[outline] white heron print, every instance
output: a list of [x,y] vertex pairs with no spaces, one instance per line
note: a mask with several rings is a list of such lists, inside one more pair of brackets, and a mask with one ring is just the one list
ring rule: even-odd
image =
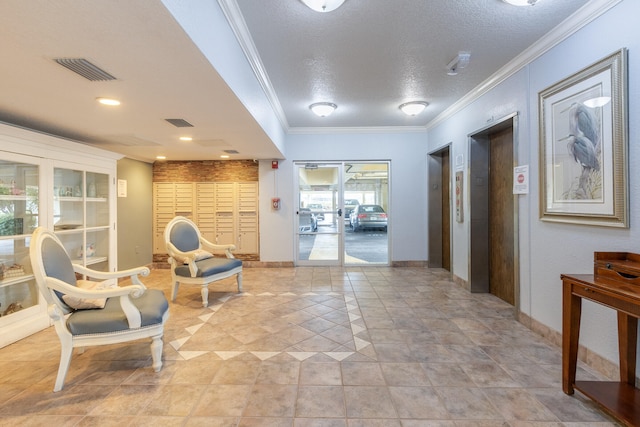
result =
[[602,143],[601,108],[597,106],[587,106],[588,99],[594,99],[593,88],[587,91],[555,105],[555,124],[556,146],[554,150],[556,154],[556,160],[561,160],[562,169],[557,171],[556,182],[562,188],[556,188],[556,199],[569,200],[587,200],[592,201],[602,199]]

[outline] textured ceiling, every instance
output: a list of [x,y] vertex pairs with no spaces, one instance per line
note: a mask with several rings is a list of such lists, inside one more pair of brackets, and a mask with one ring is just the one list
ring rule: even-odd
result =
[[[287,123],[291,128],[323,126],[341,127],[424,126],[450,105],[483,81],[585,4],[586,0],[542,0],[533,7],[513,7],[499,0],[348,0],[337,10],[327,13],[315,13],[299,1],[235,0],[240,9],[264,67],[286,117]],[[337,103],[338,108],[332,116],[320,119],[309,113],[308,105],[319,100]],[[447,65],[461,51],[471,52],[471,61],[467,68],[456,76],[447,75]],[[422,115],[408,118],[397,109],[402,102],[422,100],[431,103]]]
[[[163,1],[183,6],[192,17],[202,16],[203,10],[221,7],[229,18],[251,64],[260,71],[258,77],[285,132],[371,128],[423,129],[465,94],[474,89],[585,4],[604,3],[611,0],[542,0],[534,7],[516,8],[497,0],[347,0],[342,7],[325,15],[311,11],[298,0],[193,0],[186,3],[176,0]],[[0,89],[0,120],[79,140],[144,161],[153,161],[160,153],[173,160],[217,159],[224,150],[234,149],[240,153],[231,158],[280,158],[282,154],[237,95],[161,1],[99,0],[5,0],[0,3]],[[54,62],[53,58],[86,58],[118,79],[110,82],[90,82]],[[457,76],[447,76],[446,66],[460,50],[472,52],[469,66]],[[409,100],[427,100],[431,105],[419,116],[407,117],[398,110],[398,105]],[[334,115],[322,119],[310,114],[309,103],[326,100],[339,105]],[[188,143],[177,141],[186,128],[176,128],[164,120],[169,118],[182,118],[195,126],[187,129],[195,141]],[[118,109],[107,109],[94,103],[99,96],[116,96],[124,101]],[[213,23],[197,29],[203,38],[215,38]]]

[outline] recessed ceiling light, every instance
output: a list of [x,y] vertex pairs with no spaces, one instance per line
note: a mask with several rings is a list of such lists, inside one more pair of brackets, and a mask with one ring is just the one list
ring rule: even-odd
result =
[[538,1],[539,0],[501,0],[507,3],[516,6],[531,6],[535,5]]
[[97,98],[97,101],[103,105],[116,106],[120,105],[120,101],[115,99],[109,98],[105,98],[99,97],[101,98]]
[[412,101],[414,102],[409,102],[399,105],[399,109],[406,114],[412,116],[419,114],[429,105],[428,102],[420,101]]
[[228,155],[221,155],[220,158],[224,159],[228,159],[231,157]]
[[156,159],[159,160],[165,160],[166,158],[166,156],[158,155],[160,156],[156,156]]
[[337,107],[337,105],[333,103],[325,102],[319,102],[310,105],[309,108],[317,115],[321,117],[325,117],[330,115],[334,112]]
[[304,4],[313,10],[319,12],[329,12],[335,10],[343,4],[345,0],[301,0]]
[[194,139],[191,137],[185,136],[178,138],[182,141],[191,141]]

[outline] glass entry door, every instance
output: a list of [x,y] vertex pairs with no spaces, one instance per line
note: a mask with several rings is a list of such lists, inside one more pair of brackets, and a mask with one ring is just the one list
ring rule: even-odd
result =
[[341,179],[342,169],[341,164],[330,164],[305,163],[296,165],[297,172],[298,188],[296,215],[297,255],[297,265],[341,265],[343,260],[342,237],[344,226],[340,202],[342,198]]
[[296,259],[296,265],[389,265],[389,242],[388,238],[389,220],[389,182],[389,162],[341,162],[339,163],[295,163],[295,169],[297,194],[295,207]]

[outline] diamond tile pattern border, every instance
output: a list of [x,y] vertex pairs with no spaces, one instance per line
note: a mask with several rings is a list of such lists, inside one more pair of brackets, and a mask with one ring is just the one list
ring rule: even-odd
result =
[[[263,361],[285,354],[301,362],[321,354],[337,361],[342,361],[358,353],[367,358],[375,359],[375,353],[366,350],[371,347],[358,305],[353,297],[334,292],[306,292],[299,294],[288,292],[278,294],[267,292],[256,294],[246,292],[241,294],[223,295],[215,299],[210,298],[210,304],[203,314],[197,316],[197,322],[184,328],[185,335],[168,342],[182,360],[188,360],[212,352],[225,361],[248,353]],[[274,333],[288,338],[271,341],[274,350],[269,349],[270,341],[266,337]],[[263,319],[261,323],[238,322],[239,311],[243,318]],[[238,323],[243,323],[243,327],[238,327]]]

